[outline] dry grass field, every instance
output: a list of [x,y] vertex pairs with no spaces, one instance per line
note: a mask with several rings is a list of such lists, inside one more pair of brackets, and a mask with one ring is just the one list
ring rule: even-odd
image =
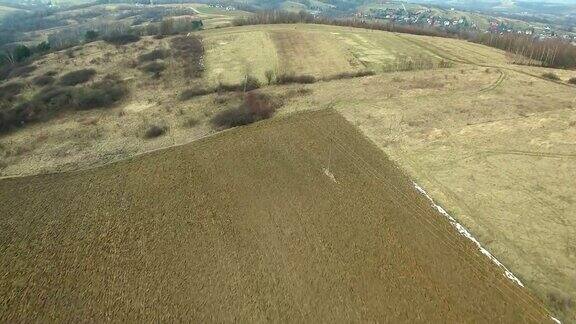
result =
[[[520,278],[554,314],[568,322],[576,321],[576,200],[576,188],[572,184],[576,174],[576,87],[565,84],[576,72],[512,65],[504,52],[462,41],[331,26],[307,25],[275,25],[208,29],[200,32],[206,51],[203,61],[206,69],[201,79],[183,79],[178,61],[171,56],[163,60],[167,69],[156,79],[137,67],[138,55],[157,48],[170,49],[171,37],[160,40],[147,37],[136,43],[119,47],[97,42],[78,48],[70,58],[65,52],[51,54],[36,64],[38,68],[30,77],[18,79],[28,85],[23,96],[31,96],[37,89],[30,84],[33,77],[52,70],[64,73],[86,67],[97,69],[96,81],[112,71],[121,75],[130,90],[129,95],[113,108],[62,114],[51,121],[35,124],[0,137],[0,175],[10,177],[91,168],[161,148],[190,142],[219,131],[209,122],[214,115],[241,102],[242,95],[232,93],[212,94],[182,101],[177,98],[184,89],[240,82],[247,73],[264,82],[266,71],[307,74],[323,77],[368,69],[378,73],[373,76],[300,85],[267,86],[257,91],[283,101],[277,116],[282,117],[305,110],[333,108],[359,129],[411,177],[424,187],[434,199],[470,230],[492,252]],[[438,62],[442,60],[454,63],[454,68],[388,73],[379,73],[404,58],[424,58]],[[148,140],[143,135],[150,125],[162,125],[168,128],[166,135]],[[546,81],[541,74],[553,71],[563,82]]]
[[484,322],[553,323],[544,306],[526,290],[510,280],[468,240],[461,236],[383,153],[337,113],[329,110],[292,116],[229,131],[184,146],[172,148],[92,170],[5,180],[0,181],[0,205],[5,214],[0,220],[1,247],[0,320],[4,322],[55,321],[178,321],[303,321]]

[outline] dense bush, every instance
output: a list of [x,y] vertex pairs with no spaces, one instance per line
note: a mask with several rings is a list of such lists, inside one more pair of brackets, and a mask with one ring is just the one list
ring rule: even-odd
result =
[[151,73],[157,76],[159,76],[161,72],[165,70],[166,69],[166,65],[164,63],[158,62],[151,62],[141,67],[140,69],[145,72]]
[[45,75],[40,75],[42,76],[38,76],[33,79],[32,78],[32,83],[37,86],[44,86],[53,84],[55,82],[55,78],[53,76]]
[[144,135],[145,138],[149,139],[158,137],[163,135],[167,132],[168,128],[165,126],[156,125],[152,125],[150,126],[149,126]]
[[33,65],[8,64],[0,68],[0,80],[10,79],[20,77],[28,77],[32,71],[36,71],[37,67]]
[[308,75],[283,74],[279,74],[281,75],[276,76],[276,83],[279,84],[289,84],[293,83],[306,84],[310,84],[316,82],[316,78],[314,76]]
[[14,106],[6,108],[0,107],[0,132],[5,132],[15,128],[21,127],[29,123],[49,119],[61,112],[69,110],[81,110],[110,107],[124,97],[127,92],[127,90],[122,82],[118,77],[112,76],[108,76],[102,80],[86,87],[58,86],[49,86],[42,89],[28,101],[23,102]]
[[126,87],[115,77],[108,77],[101,81],[96,82],[89,87],[79,89],[73,94],[74,106],[76,109],[83,110],[109,107],[121,99],[127,92]]
[[375,75],[375,71],[363,70],[361,71],[349,72],[345,72],[334,75],[329,77],[323,78],[323,80],[328,81],[332,80],[347,79],[359,77],[370,76]]
[[184,73],[185,77],[193,78],[197,78],[201,77],[205,69],[203,60],[204,58],[204,47],[201,38],[194,35],[184,36],[173,38],[171,42],[171,46],[174,52],[174,56],[182,61]]
[[167,50],[161,49],[156,49],[152,51],[147,53],[141,54],[138,58],[139,62],[147,62],[154,61],[160,59],[164,59],[168,57],[169,53]]
[[216,92],[216,88],[196,88],[194,89],[188,89],[182,92],[179,97],[179,100],[184,101],[189,100],[195,97],[210,94]]
[[13,99],[15,96],[19,95],[24,86],[24,84],[19,82],[13,82],[0,86],[0,100],[4,101],[5,100],[9,101]]
[[549,80],[558,81],[560,80],[560,78],[559,76],[552,72],[547,72],[542,74],[542,77]]
[[79,84],[84,83],[90,80],[96,75],[96,71],[93,69],[83,69],[71,72],[61,76],[59,83],[61,85],[67,86],[71,86]]
[[260,81],[256,78],[252,76],[246,76],[245,81],[244,79],[243,90],[246,91],[251,91],[257,89],[261,87],[261,85]]
[[222,128],[227,128],[240,126],[249,124],[254,122],[272,117],[280,103],[274,102],[271,97],[255,92],[250,92],[245,95],[244,102],[238,107],[223,111],[213,117],[211,122],[216,126]]
[[112,35],[104,37],[103,39],[107,42],[114,45],[125,45],[131,43],[136,42],[140,40],[140,36],[135,35],[131,34],[114,34],[116,35]]

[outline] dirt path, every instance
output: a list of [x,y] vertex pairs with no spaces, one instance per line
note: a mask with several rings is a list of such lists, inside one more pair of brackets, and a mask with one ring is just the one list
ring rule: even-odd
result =
[[[182,320],[200,322],[240,321],[323,322],[345,321],[412,322],[551,322],[548,312],[528,291],[510,280],[466,238],[458,234],[406,177],[382,153],[342,117],[331,110],[298,114],[222,133],[185,146],[172,148],[88,171],[0,180],[0,208],[5,214],[0,220],[0,274],[0,322],[38,321],[161,321]],[[332,179],[324,174],[329,160]]]

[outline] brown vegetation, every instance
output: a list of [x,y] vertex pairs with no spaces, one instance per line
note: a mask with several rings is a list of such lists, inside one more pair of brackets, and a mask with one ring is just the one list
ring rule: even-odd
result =
[[295,83],[300,84],[308,84],[315,83],[317,80],[314,76],[310,75],[305,75],[285,74],[280,74],[276,76],[275,84],[291,84]]
[[250,92],[245,95],[243,103],[238,107],[223,111],[213,117],[212,122],[214,125],[220,128],[228,128],[250,124],[261,120],[270,118],[281,104],[269,96],[256,92]]
[[55,82],[55,78],[51,76],[47,75],[41,75],[32,79],[32,83],[37,86],[44,86],[53,84]]
[[195,35],[189,36],[181,36],[173,38],[171,42],[171,47],[173,50],[173,55],[178,59],[182,61],[183,65],[184,76],[188,78],[197,78],[201,77],[205,69],[203,60],[204,58],[204,47],[201,38]]
[[150,125],[147,129],[144,135],[145,138],[149,139],[159,137],[165,134],[168,130],[167,126],[161,125]]
[[9,131],[13,129],[25,126],[27,124],[52,118],[62,112],[69,110],[83,110],[110,107],[124,97],[127,91],[121,80],[116,76],[107,76],[106,78],[89,86],[84,87],[60,86],[49,86],[42,89],[29,100],[5,107],[0,107],[0,133]]
[[65,86],[72,86],[84,83],[90,80],[97,74],[96,70],[92,69],[83,69],[70,72],[60,77],[59,84]]
[[115,34],[113,35],[107,36],[103,38],[103,40],[111,44],[116,45],[125,45],[127,44],[136,42],[140,40],[140,36],[139,36],[132,34]]
[[169,53],[167,50],[163,49],[156,49],[144,54],[143,54],[138,57],[139,62],[148,62],[166,58],[167,56],[168,58]]
[[559,76],[552,72],[547,72],[542,74],[542,77],[548,79],[548,80],[559,81],[561,80]]

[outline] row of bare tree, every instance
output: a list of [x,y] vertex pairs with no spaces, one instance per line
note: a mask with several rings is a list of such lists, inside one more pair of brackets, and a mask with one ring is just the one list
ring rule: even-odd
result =
[[474,33],[470,32],[462,33],[426,26],[402,25],[355,19],[336,19],[325,17],[317,17],[304,12],[296,13],[281,11],[262,11],[248,17],[240,17],[233,21],[235,25],[275,24],[292,23],[304,23],[334,25],[387,31],[401,33],[452,38],[459,38],[497,48],[505,51],[512,55],[514,63],[560,68],[576,68],[576,47],[569,42],[559,39],[550,39],[542,40],[527,35],[509,34]]

